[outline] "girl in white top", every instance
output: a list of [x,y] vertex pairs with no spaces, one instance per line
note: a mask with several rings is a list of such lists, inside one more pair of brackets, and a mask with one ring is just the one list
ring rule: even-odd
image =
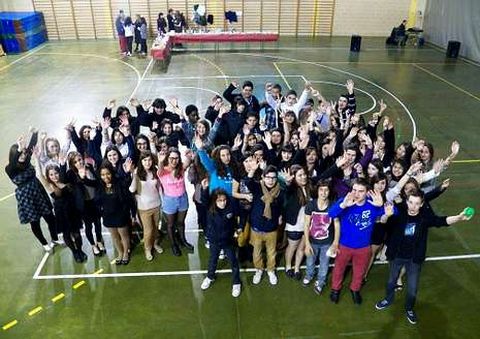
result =
[[157,242],[158,238],[158,227],[160,220],[160,209],[161,201],[160,196],[161,192],[160,183],[157,176],[157,168],[155,158],[150,151],[143,151],[140,155],[137,169],[133,172],[133,179],[129,188],[130,192],[135,193],[139,218],[143,227],[144,235],[144,244],[145,256],[148,261],[153,260],[152,250],[154,249],[158,254],[164,251]]

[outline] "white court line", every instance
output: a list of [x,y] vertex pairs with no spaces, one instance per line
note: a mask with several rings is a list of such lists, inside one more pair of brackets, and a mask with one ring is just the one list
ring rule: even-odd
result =
[[152,58],[146,68],[140,79],[138,79],[136,86],[127,100],[126,99],[125,105],[128,105],[131,99],[133,98],[137,91],[141,83],[144,79],[146,75],[147,72],[153,63],[154,61],[154,59]]
[[43,257],[33,276],[33,279],[37,279],[39,277],[40,273],[48,258],[50,254],[51,253],[46,252]]
[[[152,272],[140,272],[118,273],[90,274],[77,274],[55,275],[34,275],[33,279],[38,280],[61,279],[93,278],[107,278],[130,277],[159,276],[179,276],[202,275],[206,274],[208,270],[196,270],[188,271],[183,271]],[[465,255],[446,256],[430,257],[426,258],[426,261],[447,261],[451,260],[474,259],[480,258],[480,254],[469,254]],[[222,269],[217,271],[215,272],[223,274],[227,273],[231,273],[231,269]],[[240,269],[240,272],[255,272],[256,268],[248,268],[246,269]],[[388,264],[388,261],[376,261],[374,265],[383,265]],[[45,263],[43,259],[37,270],[40,272]],[[286,267],[277,267],[276,271],[284,271]],[[44,257],[46,262],[47,253]],[[302,269],[305,269],[305,266],[301,266]]]
[[8,199],[9,198],[15,195],[15,193],[11,193],[7,195],[1,198],[0,197],[0,202],[1,202]]
[[[361,112],[357,113],[361,115],[362,115],[370,112],[374,110],[377,104],[377,102],[375,98],[368,92],[359,88],[355,87],[354,89],[365,94],[371,98],[373,102],[373,105],[368,110]],[[309,81],[312,83],[322,83],[340,86],[345,88],[345,84],[338,83],[334,82],[326,81]],[[302,77],[306,83],[308,81],[305,77],[302,76]]]
[[412,114],[403,102],[391,92],[383,87],[359,75],[333,67],[324,65],[320,63],[298,59],[280,56],[276,56],[267,54],[247,53],[232,53],[234,54],[254,57],[267,58],[292,61],[298,63],[309,64],[315,66],[320,67],[348,75],[352,77],[357,78],[366,82],[374,86],[388,94],[398,102],[407,113],[412,123],[413,129],[413,134],[412,141],[416,139],[417,133],[417,126]]
[[[215,79],[234,78],[279,78],[282,76],[278,75],[267,74],[265,75],[228,75],[202,76],[172,77],[157,77],[143,78],[144,81],[167,80],[196,80],[211,79]],[[286,78],[304,77],[301,75],[285,75]]]
[[8,68],[22,60],[30,56],[35,53],[36,53],[47,46],[46,44],[42,46],[35,50],[30,52],[23,56],[4,66],[0,68],[0,72]]

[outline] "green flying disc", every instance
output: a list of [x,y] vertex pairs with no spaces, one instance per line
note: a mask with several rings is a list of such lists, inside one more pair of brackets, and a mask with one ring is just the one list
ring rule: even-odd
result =
[[466,207],[464,210],[464,214],[469,218],[473,216],[475,213],[475,209],[471,207]]

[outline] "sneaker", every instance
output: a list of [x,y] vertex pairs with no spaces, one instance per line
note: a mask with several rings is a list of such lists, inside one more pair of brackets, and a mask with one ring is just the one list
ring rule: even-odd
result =
[[406,311],[406,316],[408,321],[413,325],[415,325],[417,322],[417,318],[416,314],[413,310],[410,310]]
[[234,284],[232,287],[232,296],[235,298],[239,296],[241,292],[241,284]]
[[375,308],[378,310],[382,310],[390,306],[392,304],[387,299],[383,299],[375,304]]
[[298,281],[300,281],[302,277],[302,276],[301,272],[295,272],[294,275],[294,279]]
[[321,295],[323,287],[320,283],[319,281],[315,281],[314,288],[313,288],[315,293],[318,295]]
[[163,249],[159,244],[155,243],[154,242],[154,247],[155,251],[159,254],[162,254],[164,250]]
[[62,246],[62,247],[66,246],[65,242],[61,239],[57,239],[59,240],[52,240],[53,247],[54,246]]
[[[211,284],[214,280],[211,279],[207,277],[205,277],[201,285],[201,289],[204,290],[205,290],[209,288]],[[233,294],[233,291],[232,292]]]
[[254,285],[258,285],[260,282],[262,278],[263,272],[263,270],[256,269],[255,273],[253,277],[252,281]]
[[305,287],[309,285],[312,279],[310,277],[306,276],[305,276],[302,282],[303,286],[305,286]]
[[104,254],[106,253],[106,249],[103,243],[104,242],[99,242],[98,241],[97,246],[102,253]]
[[95,257],[96,256],[100,256],[102,253],[99,249],[97,245],[93,245],[92,247],[92,251]]
[[42,246],[45,251],[45,252],[52,253],[53,253],[53,245],[48,244],[46,245],[42,245]]
[[208,240],[206,240],[205,243],[205,248],[208,249],[210,248],[210,244]]
[[151,261],[153,260],[153,256],[150,250],[149,251],[145,251],[145,257],[147,261]]
[[224,260],[225,258],[225,254],[223,248],[220,252],[219,257],[220,260]]
[[267,271],[268,277],[269,277],[269,281],[271,285],[276,285],[278,283],[278,279],[274,271]]
[[293,279],[295,275],[294,270],[290,268],[291,269],[286,269],[285,273],[287,277],[291,278]]

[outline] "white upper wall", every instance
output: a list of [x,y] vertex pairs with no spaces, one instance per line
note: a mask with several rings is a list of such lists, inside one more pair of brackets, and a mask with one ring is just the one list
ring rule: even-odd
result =
[[25,11],[30,12],[34,10],[33,5],[31,0],[0,0],[0,11],[8,12],[15,11],[19,12],[21,11]]
[[359,34],[365,36],[389,36],[392,28],[399,25],[403,19],[408,19],[408,13],[410,4],[410,0],[336,0],[332,36],[348,36],[354,34]]

